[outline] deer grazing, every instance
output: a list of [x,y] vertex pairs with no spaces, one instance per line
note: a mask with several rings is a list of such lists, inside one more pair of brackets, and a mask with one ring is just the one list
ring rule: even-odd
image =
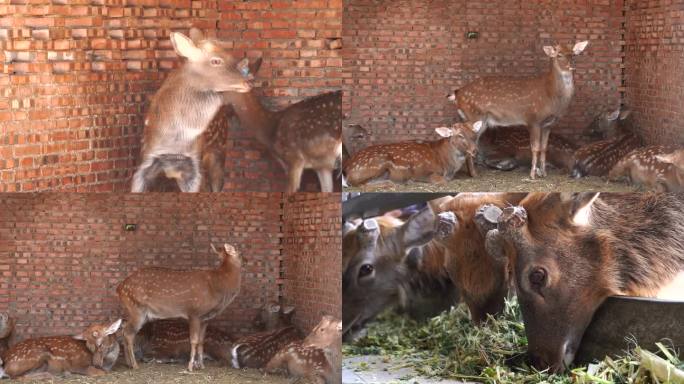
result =
[[[191,351],[191,345],[188,324],[182,321],[174,320],[160,320],[146,323],[138,333],[135,341],[136,358],[151,360],[164,363],[183,361],[189,358]],[[229,365],[230,359],[230,350],[236,338],[229,334],[209,324],[206,329],[206,334],[204,340],[204,349],[208,357],[216,361]]]
[[119,345],[114,334],[122,323],[120,319],[109,325],[92,325],[80,334],[73,336],[60,336],[44,337],[25,340],[11,347],[3,354],[5,374],[14,379],[18,378],[29,379],[50,378],[54,375],[72,373],[90,376],[96,376],[103,375],[113,367],[119,355]]
[[[491,129],[484,132],[478,143],[480,157],[483,159],[483,163],[492,168],[506,171],[514,169],[521,165],[531,164],[531,153],[529,135],[525,127],[511,127],[504,129]],[[548,142],[548,161],[555,167],[562,170],[570,171],[574,165],[575,161],[574,154],[578,146],[558,135],[550,134]]]
[[364,334],[366,324],[385,309],[397,306],[415,317],[429,317],[437,314],[457,303],[460,297],[445,267],[445,250],[439,240],[447,237],[454,229],[455,219],[452,213],[447,212],[437,215],[428,207],[416,213],[404,221],[388,215],[367,219],[356,225],[346,222],[343,236],[342,287],[343,304],[342,311],[345,339],[352,340]]
[[[213,270],[204,270],[182,271],[163,268],[145,268],[137,271],[126,278],[116,289],[127,319],[124,329],[125,355],[128,366],[134,369],[138,367],[134,354],[135,336],[147,321],[154,319],[181,318],[188,319],[189,325],[190,357],[187,370],[192,371],[193,367],[203,368],[204,342],[208,321],[218,315],[230,304],[240,291],[241,277],[241,260],[236,249],[231,245],[225,244],[220,252],[212,244],[212,249],[221,259],[221,265]],[[182,281],[182,287],[177,285]]]
[[588,44],[586,40],[575,44],[571,51],[558,46],[544,46],[544,51],[551,59],[551,68],[549,72],[535,77],[524,78],[514,77],[489,77],[476,80],[455,91],[447,97],[456,104],[460,116],[466,121],[483,121],[485,129],[492,126],[509,126],[524,125],[529,129],[532,160],[530,178],[545,177],[546,155],[551,126],[565,114],[574,93],[573,74],[574,69],[573,57],[580,54]]
[[[304,169],[312,169],[316,171],[321,187],[321,192],[333,192],[333,171],[342,153],[341,113],[342,103],[342,91],[326,93],[305,99],[278,111],[271,111],[264,106],[255,91],[245,93],[227,92],[223,94],[224,102],[232,106],[242,126],[256,133],[256,138],[281,164],[287,173],[289,178],[287,192],[294,193],[299,189]],[[261,65],[260,57],[249,66],[250,74],[256,73]]]
[[283,348],[275,354],[265,367],[265,371],[270,373],[277,372],[284,368],[290,376],[311,378],[322,384],[336,384],[341,382],[341,356],[342,322],[331,316],[324,316],[311,333],[302,342],[293,342]]
[[632,151],[620,160],[610,171],[608,176],[610,180],[617,180],[623,177],[627,177],[633,184],[638,184],[643,185],[649,189],[661,192],[675,192],[684,191],[684,172],[669,160],[668,154],[676,150],[674,147],[662,146],[647,146]]
[[386,175],[388,179],[394,182],[404,182],[410,180],[426,181],[436,183],[443,183],[453,178],[465,163],[469,173],[473,178],[476,174],[473,159],[477,152],[477,138],[483,122],[478,121],[473,124],[465,123],[458,123],[451,127],[439,127],[434,130],[442,138],[436,141],[420,142],[416,141],[384,144],[367,147],[352,156],[344,167],[347,182],[354,187]]
[[621,111],[619,109],[610,113],[605,113],[600,116],[596,125],[594,133],[602,136],[605,139],[588,144],[578,149],[575,153],[575,163],[572,169],[571,175],[576,178],[587,176],[606,176],[615,165],[621,159],[630,152],[641,146],[641,139],[631,131],[631,126],[627,119],[630,113],[629,109]]
[[227,92],[245,93],[252,90],[246,75],[249,60],[238,61],[222,48],[218,42],[204,39],[199,30],[192,28],[190,34],[196,42],[181,33],[171,32],[171,41],[177,54],[187,59],[186,63],[171,73],[153,98],[145,120],[141,153],[142,160],[132,179],[131,192],[144,192],[154,183],[158,176],[163,175],[171,179],[175,179],[182,192],[198,192],[201,186],[202,178],[200,167],[201,136],[223,103],[221,95]]
[[492,257],[507,260],[511,265],[528,341],[528,352],[535,367],[555,372],[565,370],[573,361],[583,335],[596,310],[608,296],[621,295],[683,299],[684,291],[672,289],[684,271],[684,237],[680,234],[684,224],[684,197],[676,194],[633,193],[629,194],[565,193],[532,193],[522,200],[518,206],[505,207],[496,219],[497,225],[486,234],[487,253]]

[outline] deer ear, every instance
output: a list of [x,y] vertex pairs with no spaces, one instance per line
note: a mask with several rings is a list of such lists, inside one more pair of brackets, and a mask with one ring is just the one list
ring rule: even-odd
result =
[[122,319],[118,319],[118,320],[114,322],[104,331],[105,335],[110,335],[114,333],[118,330],[121,325],[122,321]]
[[435,128],[435,132],[440,136],[446,138],[453,136],[453,131],[451,128],[447,127],[437,127],[439,128]]
[[249,60],[248,58],[244,58],[237,63],[236,67],[244,77],[249,77],[250,75],[249,64]]
[[216,248],[212,242],[210,245],[210,246],[213,252],[220,255],[221,254]]
[[272,307],[271,305],[270,312],[276,313],[279,312],[281,308],[280,305],[273,305]]
[[188,59],[190,61],[195,62],[200,61],[206,57],[203,51],[195,45],[191,39],[181,33],[177,32],[172,32],[170,39],[177,54]]
[[631,110],[627,110],[629,109],[625,110],[624,109],[621,113],[620,111],[619,119],[621,120],[625,120],[631,114]]
[[73,340],[74,339],[79,340],[83,340],[85,341],[86,339],[84,335],[82,334],[84,333],[78,333],[80,334],[72,335]]
[[557,56],[558,52],[555,47],[551,46],[544,46],[543,49],[546,55],[553,58]]
[[288,315],[294,312],[295,308],[294,306],[285,306],[284,308],[283,306],[282,312],[283,314]]
[[578,55],[581,53],[582,53],[589,43],[588,41],[583,41],[576,43],[573,48],[573,53],[574,55]]
[[347,221],[345,221],[343,225],[342,234],[344,236],[348,233],[357,228],[358,224],[357,222],[357,224]]
[[456,93],[455,91],[447,95],[447,99],[450,101],[455,101],[456,99]]
[[189,31],[189,35],[190,39],[194,42],[195,46],[205,39],[203,32],[199,29],[195,27],[192,27]]
[[478,121],[475,122],[472,127],[473,127],[473,131],[476,133],[479,133],[483,125],[483,122],[478,120]]
[[596,192],[586,192],[584,193],[560,193],[561,202],[566,206],[569,217],[572,223],[579,226],[585,226],[589,224],[590,215],[592,206],[600,194]]
[[254,75],[258,72],[263,61],[262,57],[258,57],[258,58],[250,62],[249,66],[249,70],[250,74]]
[[433,239],[435,232],[435,223],[436,217],[429,205],[428,207],[411,216],[406,223],[402,225],[401,230],[403,242],[407,250],[424,245]]
[[607,114],[606,116],[607,120],[612,121],[617,120],[620,115],[620,110],[618,109],[614,111]]

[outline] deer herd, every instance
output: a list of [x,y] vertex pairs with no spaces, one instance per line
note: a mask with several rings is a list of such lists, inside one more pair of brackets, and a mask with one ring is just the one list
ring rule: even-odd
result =
[[323,316],[318,325],[306,337],[291,323],[295,308],[272,303],[262,307],[254,320],[258,333],[237,337],[208,323],[226,309],[240,292],[242,273],[242,260],[234,246],[225,244],[219,251],[212,244],[212,250],[221,258],[221,264],[213,270],[176,270],[165,268],[143,268],[130,275],[118,286],[116,291],[123,309],[124,317],[108,324],[93,324],[77,335],[52,336],[27,339],[11,345],[10,341],[16,321],[6,313],[0,313],[0,377],[27,379],[50,378],[56,375],[73,373],[90,376],[104,375],[111,370],[119,358],[121,340],[126,364],[133,369],[138,368],[137,360],[164,362],[188,361],[187,371],[204,368],[205,356],[231,368],[257,368],[269,373],[285,373],[295,377],[307,377],[320,383],[338,383],[340,379],[342,322],[329,315]]
[[[628,119],[630,110],[602,111],[588,129],[590,134],[577,142],[552,133],[551,129],[566,112],[574,94],[574,58],[587,48],[588,41],[577,42],[570,50],[560,46],[545,46],[544,51],[550,59],[550,71],[535,77],[484,77],[473,81],[447,95],[462,121],[451,127],[441,127],[434,129],[442,139],[430,142],[413,141],[366,146],[361,143],[368,141],[369,133],[356,123],[343,127],[344,146],[348,154],[343,161],[343,182],[347,186],[357,186],[375,182],[404,182],[409,180],[442,183],[451,179],[466,163],[468,176],[475,177],[474,159],[491,168],[508,171],[522,165],[530,166],[530,178],[545,177],[547,162],[577,178],[589,175],[614,180],[625,179],[655,191],[684,191],[681,157],[673,155],[681,146],[644,146]],[[454,141],[451,131],[463,133]]]
[[[684,299],[684,198],[682,194],[660,193],[598,194],[594,193],[463,193],[429,202],[425,208],[413,214],[389,212],[381,216],[347,221],[343,231],[343,338],[353,340],[365,334],[365,325],[384,310],[394,307],[410,315],[416,313],[434,315],[461,301],[468,306],[473,323],[486,328],[488,317],[502,313],[506,297],[517,294],[527,335],[529,360],[537,368],[560,372],[568,368],[574,359],[584,332],[597,309],[608,296],[617,295]],[[436,296],[443,300],[428,300]]]

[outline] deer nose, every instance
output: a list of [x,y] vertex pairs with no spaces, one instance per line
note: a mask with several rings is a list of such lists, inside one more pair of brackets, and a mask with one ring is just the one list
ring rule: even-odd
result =
[[574,360],[576,351],[576,347],[574,345],[571,341],[572,340],[566,340],[562,347],[561,354],[563,361],[563,366],[567,368],[571,365]]

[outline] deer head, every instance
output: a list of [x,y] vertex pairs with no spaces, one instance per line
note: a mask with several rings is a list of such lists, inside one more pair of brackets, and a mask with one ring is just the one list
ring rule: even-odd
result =
[[109,336],[115,333],[120,327],[122,320],[120,319],[108,325],[91,325],[81,333],[73,336],[74,339],[85,341],[88,349],[93,355],[93,365],[97,367],[103,367],[105,357],[111,352],[113,348],[118,347],[118,343],[115,338],[110,340]]

